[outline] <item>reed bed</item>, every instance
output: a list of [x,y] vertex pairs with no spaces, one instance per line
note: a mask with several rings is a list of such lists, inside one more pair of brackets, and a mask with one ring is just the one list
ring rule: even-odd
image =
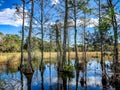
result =
[[[19,63],[20,61],[20,53],[0,53],[0,63],[5,63],[9,61],[9,62],[14,63],[12,62],[16,63]],[[100,58],[101,56],[100,52],[86,52],[86,57],[87,59],[94,58]],[[40,60],[41,56],[41,53],[37,51],[38,52],[32,52],[32,60]],[[44,52],[44,59],[46,60],[50,58],[50,52]],[[110,56],[110,52],[107,53],[109,54],[105,56],[104,59],[110,60],[111,58],[112,60],[112,56]],[[51,58],[56,58],[57,57],[57,53],[55,52],[51,52]],[[73,59],[75,58],[75,52],[70,52],[70,58]],[[81,59],[83,55],[83,53],[82,52],[78,52],[78,56],[80,60]],[[24,60],[26,61],[28,57],[27,53],[25,51],[24,53]],[[68,53],[67,54],[68,56]]]

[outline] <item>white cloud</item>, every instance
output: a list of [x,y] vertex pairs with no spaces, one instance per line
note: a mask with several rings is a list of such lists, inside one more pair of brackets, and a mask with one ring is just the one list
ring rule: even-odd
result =
[[[1,11],[0,12],[0,24],[3,25],[7,25],[16,26],[17,27],[22,25],[22,19],[20,18],[21,17],[15,14],[16,9],[13,9],[7,8]],[[27,21],[26,20],[25,25],[27,25]]]
[[90,19],[89,19],[87,23],[87,27],[94,27],[98,25],[98,18],[92,18]]
[[[98,25],[98,18],[91,18],[87,20],[86,19],[86,24],[88,28],[92,28]],[[79,27],[83,26],[84,22],[83,20],[79,19],[75,22],[77,23],[77,27]],[[75,26],[74,25],[74,21],[73,20],[69,20],[68,22],[68,26],[71,27]],[[64,21],[59,21],[58,23],[62,25],[63,26],[64,25]],[[49,22],[50,25],[54,25],[56,23],[54,22]]]
[[116,16],[116,20],[117,20],[119,27],[120,25],[120,14],[117,14]]
[[52,4],[56,4],[54,5],[59,4],[59,0],[52,0]]

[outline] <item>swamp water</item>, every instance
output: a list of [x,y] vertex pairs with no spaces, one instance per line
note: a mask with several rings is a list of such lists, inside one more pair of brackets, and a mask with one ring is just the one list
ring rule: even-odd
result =
[[[120,90],[120,88],[114,85],[110,85],[110,79],[114,74],[112,69],[111,68],[112,62],[110,61],[105,61],[104,68],[104,69],[102,68],[100,63],[98,60],[94,59],[93,60],[89,60],[85,66],[82,62],[80,68],[76,69],[71,73],[66,73],[58,72],[57,69],[57,65],[55,62],[50,64],[49,62],[45,63],[45,68],[43,72],[40,71],[38,67],[37,69],[37,64],[36,67],[33,69],[35,70],[32,76],[27,77],[19,71],[17,70],[9,70],[8,68],[2,69],[0,69],[0,90]],[[71,62],[74,66],[74,60],[71,60]],[[104,79],[105,77],[105,81]]]

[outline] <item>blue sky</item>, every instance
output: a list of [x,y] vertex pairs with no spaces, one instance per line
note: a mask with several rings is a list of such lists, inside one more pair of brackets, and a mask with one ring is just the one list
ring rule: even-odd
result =
[[20,21],[18,25],[16,25],[17,22],[13,19],[15,19],[14,16],[15,8],[14,10],[14,5],[12,5],[16,3],[21,4],[20,0],[0,0],[0,32],[3,32],[5,34],[18,34],[18,31],[22,30],[21,29],[21,25]]
[[[15,14],[15,9],[14,4],[18,4],[22,5],[22,4],[21,0],[0,0],[0,32],[3,32],[5,34],[19,34],[20,29],[21,31],[22,19],[18,19],[16,15]],[[57,0],[50,0],[52,1],[51,4],[56,4],[60,2]]]
[[[13,4],[17,4],[15,3],[20,4],[22,4],[21,0],[0,0],[0,32],[3,32],[5,34],[19,34],[20,29],[21,31],[22,19],[18,19],[16,15],[15,14],[15,8]],[[96,18],[91,18],[91,22],[93,23],[97,23],[98,19]],[[51,0],[52,2],[50,3],[54,4],[58,4],[59,2],[59,0]],[[92,30],[90,29],[94,27],[93,26],[95,25],[91,24],[91,28],[88,29]],[[78,20],[78,22],[80,21],[82,20]],[[120,18],[118,19],[119,21],[120,19]],[[94,6],[93,4],[92,6]],[[120,17],[119,15],[118,17]]]
[[[20,29],[21,31],[22,19],[18,19],[16,15],[15,14],[15,10],[16,12],[14,5],[12,4],[17,4],[15,3],[19,4],[23,5],[22,4],[21,0],[0,0],[0,32],[3,32],[5,34],[19,34]],[[52,1],[51,4],[59,4],[59,0],[50,0]],[[96,21],[94,18],[92,22],[95,22]],[[78,20],[78,24],[79,22],[81,20]]]

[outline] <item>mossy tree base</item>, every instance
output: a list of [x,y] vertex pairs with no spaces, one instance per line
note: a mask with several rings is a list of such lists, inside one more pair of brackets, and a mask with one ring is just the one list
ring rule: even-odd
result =
[[35,72],[34,71],[31,67],[32,66],[27,65],[23,65],[17,68],[26,75],[31,75]]

